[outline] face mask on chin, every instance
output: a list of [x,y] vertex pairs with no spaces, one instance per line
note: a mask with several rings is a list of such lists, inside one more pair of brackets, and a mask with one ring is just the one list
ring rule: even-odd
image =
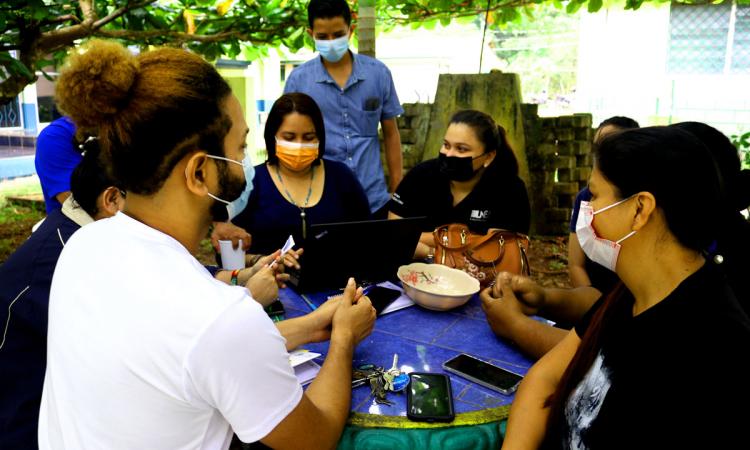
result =
[[617,241],[612,241],[598,237],[593,226],[593,219],[595,215],[617,206],[634,197],[632,196],[595,211],[594,212],[590,202],[585,201],[581,201],[579,213],[576,225],[576,235],[583,251],[588,258],[614,272],[615,271],[621,247],[621,243],[636,233],[635,229]]
[[232,178],[227,166],[218,166],[224,168],[219,170],[219,195],[207,194],[215,201],[210,210],[213,221],[220,222],[225,222],[231,220],[244,210],[247,205],[248,199],[253,187],[254,168],[247,152],[242,162],[227,158],[210,155],[206,155],[210,158],[229,162],[243,166],[243,171],[244,175],[243,179]]

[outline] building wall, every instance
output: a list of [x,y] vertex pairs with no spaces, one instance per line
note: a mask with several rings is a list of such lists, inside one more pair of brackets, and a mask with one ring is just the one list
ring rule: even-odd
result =
[[[671,73],[668,62],[670,38],[670,7],[669,3],[653,5],[645,3],[638,11],[623,10],[621,5],[592,14],[584,13],[581,18],[578,77],[575,110],[592,112],[595,124],[613,115],[627,115],[637,120],[643,125],[666,124],[689,120],[704,121],[731,135],[740,130],[750,130],[750,74],[724,73],[709,74]],[[694,45],[701,45],[697,37]]]

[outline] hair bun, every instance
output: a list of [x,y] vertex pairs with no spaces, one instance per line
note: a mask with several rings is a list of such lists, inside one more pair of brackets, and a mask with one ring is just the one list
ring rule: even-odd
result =
[[127,49],[118,43],[101,40],[92,40],[82,46],[72,49],[56,85],[56,98],[60,109],[72,118],[80,129],[94,129],[120,111],[127,105],[132,87],[138,73],[138,60]]

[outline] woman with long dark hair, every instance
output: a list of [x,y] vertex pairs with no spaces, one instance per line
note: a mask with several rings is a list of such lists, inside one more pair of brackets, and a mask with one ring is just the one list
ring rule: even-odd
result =
[[[735,414],[733,405],[745,405],[750,398],[746,357],[750,342],[750,322],[716,264],[703,256],[723,226],[721,219],[722,184],[709,150],[691,134],[674,127],[655,127],[626,131],[605,139],[595,152],[595,165],[589,183],[592,194],[591,202],[583,203],[576,230],[586,256],[616,272],[623,283],[596,304],[573,331],[531,368],[520,388],[512,408],[504,448],[606,448],[714,448],[743,441],[745,416]],[[697,420],[701,425],[692,432],[691,423]]]

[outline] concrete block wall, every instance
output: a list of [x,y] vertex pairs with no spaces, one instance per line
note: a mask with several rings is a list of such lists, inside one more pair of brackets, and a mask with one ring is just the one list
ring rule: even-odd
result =
[[[430,117],[433,104],[417,103],[402,104],[404,112],[397,120],[401,141],[403,160],[403,166],[404,174],[413,167],[422,161],[425,147],[425,143],[429,128]],[[389,175],[384,153],[384,149],[381,129],[381,158],[382,164],[387,180]]]
[[532,233],[542,235],[563,235],[569,233],[569,223],[575,198],[580,189],[586,186],[592,167],[591,147],[593,134],[591,114],[578,114],[567,116],[539,118],[537,105],[523,104],[527,148],[526,152],[529,159],[530,180],[529,193],[535,213],[532,217]]

